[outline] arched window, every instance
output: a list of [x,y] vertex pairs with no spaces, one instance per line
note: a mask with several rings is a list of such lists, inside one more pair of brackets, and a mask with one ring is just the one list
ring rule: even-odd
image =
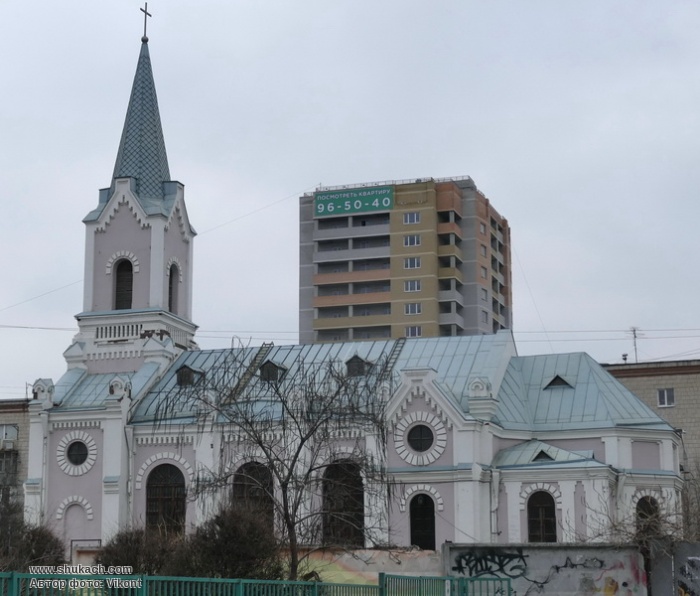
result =
[[133,270],[132,263],[128,260],[124,259],[119,261],[116,267],[115,288],[115,295],[114,306],[115,310],[132,309],[133,281]]
[[639,538],[643,543],[661,534],[660,513],[660,509],[657,501],[652,497],[648,496],[644,496],[637,501],[636,510],[636,530]]
[[186,492],[184,476],[178,468],[171,464],[163,464],[156,467],[148,476],[146,491],[146,521],[148,527],[163,529],[167,531],[180,532],[184,530],[186,507]]
[[528,520],[528,541],[539,543],[557,541],[556,524],[556,508],[554,499],[548,492],[542,491],[533,492],[528,500],[527,508]]
[[435,538],[435,505],[433,500],[428,494],[417,494],[410,502],[409,510],[410,516],[410,537],[411,545],[426,550],[435,550],[436,543]]
[[178,305],[178,294],[179,274],[179,270],[176,264],[171,264],[169,271],[168,302],[168,310],[177,315]]
[[270,528],[274,528],[273,479],[269,468],[260,462],[249,462],[241,466],[234,475],[232,493],[232,502],[235,508],[244,508],[253,512],[264,519],[268,523]]
[[327,544],[360,547],[364,547],[364,488],[359,465],[348,460],[334,462],[326,468],[323,481],[323,543]]

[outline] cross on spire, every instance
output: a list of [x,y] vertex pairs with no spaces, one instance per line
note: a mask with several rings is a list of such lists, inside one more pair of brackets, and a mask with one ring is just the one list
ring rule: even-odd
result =
[[147,18],[153,16],[147,10],[147,2],[145,2],[145,7],[140,9],[140,11],[144,13],[144,31],[142,39],[143,42],[148,42],[148,38],[146,33],[147,31]]

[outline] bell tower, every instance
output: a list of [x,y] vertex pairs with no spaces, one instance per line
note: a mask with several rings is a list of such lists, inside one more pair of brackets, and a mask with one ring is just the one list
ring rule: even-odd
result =
[[65,354],[69,367],[84,367],[90,372],[121,372],[138,370],[152,352],[163,349],[173,357],[182,350],[197,348],[193,340],[196,327],[192,322],[192,278],[194,230],[189,221],[184,198],[184,185],[171,179],[158,107],[147,38],[144,34],[123,130],[110,186],[99,191],[98,205],[84,219],[86,232],[83,312],[77,315],[80,332]]

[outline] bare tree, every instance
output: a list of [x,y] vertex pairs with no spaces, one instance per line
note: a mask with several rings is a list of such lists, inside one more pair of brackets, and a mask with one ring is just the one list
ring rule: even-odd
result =
[[25,572],[33,565],[56,565],[64,563],[64,545],[51,529],[44,525],[31,525],[26,523],[23,518],[23,506],[9,499],[9,491],[0,491],[0,572],[10,571]]
[[662,488],[657,486],[650,492],[656,496],[645,495],[640,497],[633,507],[617,507],[613,486],[608,486],[604,491],[594,490],[593,496],[588,498],[585,504],[588,526],[585,534],[573,532],[577,542],[602,542],[616,544],[636,545],[643,551],[648,550],[650,543],[682,538],[684,518],[679,508],[666,502]]
[[391,383],[386,362],[367,362],[356,356],[345,363],[327,357],[319,361],[304,357],[301,349],[279,364],[265,358],[271,347],[263,345],[254,356],[250,349],[226,350],[216,354],[216,361],[204,370],[181,368],[178,372],[178,385],[158,395],[157,418],[162,424],[194,411],[198,433],[211,433],[212,445],[218,444],[217,455],[208,469],[199,471],[196,489],[198,495],[212,491],[231,499],[234,506],[250,508],[274,526],[284,551],[288,553],[288,574],[291,579],[297,579],[303,559],[316,547],[361,547],[385,543],[387,486],[384,476],[385,432],[384,407]]
[[686,467],[689,469],[684,475],[684,484],[682,492],[684,519],[684,539],[690,541],[700,541],[700,465],[697,461]]

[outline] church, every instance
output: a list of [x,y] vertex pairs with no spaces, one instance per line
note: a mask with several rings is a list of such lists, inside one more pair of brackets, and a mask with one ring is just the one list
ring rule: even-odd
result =
[[[73,562],[84,562],[120,529],[151,526],[189,532],[229,500],[256,500],[276,529],[282,526],[280,468],[307,479],[297,490],[299,520],[319,519],[300,538],[306,546],[342,544],[350,547],[391,546],[437,550],[446,542],[492,544],[605,541],[614,538],[620,526],[632,527],[640,514],[680,515],[679,435],[585,353],[519,356],[510,330],[475,336],[402,339],[200,350],[195,342],[196,325],[192,322],[193,244],[196,234],[188,216],[182,183],[171,180],[147,42],[144,35],[112,180],[86,218],[84,295],[78,333],[64,353],[67,369],[59,380],[39,379],[33,385],[25,501],[26,519],[45,522],[62,537]],[[342,495],[332,492],[334,478],[345,487]]]

